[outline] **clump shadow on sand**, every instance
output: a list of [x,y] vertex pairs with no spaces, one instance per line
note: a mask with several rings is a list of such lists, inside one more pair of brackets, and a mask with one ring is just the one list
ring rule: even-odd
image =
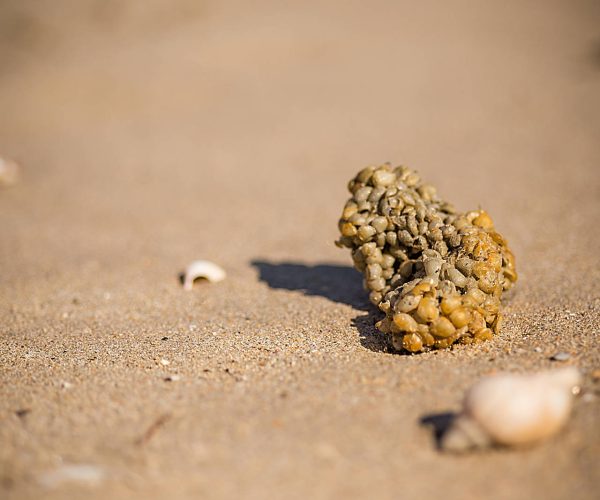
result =
[[367,313],[356,317],[352,320],[352,324],[358,331],[361,344],[366,348],[375,352],[385,352],[389,350],[387,342],[383,334],[376,329],[375,324],[381,316],[379,312],[368,300],[362,285],[362,279],[360,273],[350,266],[323,263],[323,264],[308,265],[295,262],[276,262],[257,259],[251,261],[251,265],[259,270],[259,279],[274,289],[283,289],[293,291],[299,291],[309,296],[322,296],[334,302],[342,303]]

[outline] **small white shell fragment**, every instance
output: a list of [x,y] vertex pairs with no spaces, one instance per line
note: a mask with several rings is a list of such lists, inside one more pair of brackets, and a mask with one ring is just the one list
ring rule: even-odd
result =
[[562,351],[555,354],[549,359],[552,361],[557,361],[561,362],[570,360],[571,355],[567,352]]
[[482,379],[467,392],[462,411],[442,437],[441,444],[442,449],[457,452],[494,445],[515,446],[525,445],[543,440],[558,432],[566,423],[570,415],[573,403],[573,396],[581,382],[581,374],[576,368],[570,367],[530,375],[502,374]]
[[196,260],[189,264],[186,268],[183,274],[183,288],[186,290],[192,290],[194,281],[199,278],[203,278],[213,283],[223,281],[226,277],[225,271],[218,265],[206,260]]
[[17,183],[19,178],[19,165],[15,162],[11,160],[4,158],[0,157],[0,187],[6,187],[11,186]]
[[55,488],[65,483],[78,483],[90,486],[97,486],[101,483],[105,476],[104,470],[97,466],[89,464],[67,464],[56,469],[42,474],[39,478],[40,483],[47,488]]

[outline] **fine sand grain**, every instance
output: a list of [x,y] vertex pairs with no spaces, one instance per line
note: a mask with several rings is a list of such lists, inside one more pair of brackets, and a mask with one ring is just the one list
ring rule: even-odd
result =
[[[222,498],[593,499],[599,494],[600,314],[600,7],[595,1],[395,2],[339,2],[53,1],[14,0],[0,4],[0,155],[17,160],[23,167],[20,183],[0,193],[0,498]],[[348,253],[333,246],[348,181],[363,165],[388,161],[409,164],[461,209],[485,207],[515,252],[520,279],[505,303],[504,330],[494,342],[413,356],[391,354],[373,324],[381,317],[370,307]],[[460,404],[463,392],[481,376],[499,371],[525,372],[568,365],[581,367],[585,384],[568,427],[556,437],[533,448],[451,456],[436,450],[434,432]],[[227,280],[183,291],[177,275],[193,259],[213,260],[227,270]]]

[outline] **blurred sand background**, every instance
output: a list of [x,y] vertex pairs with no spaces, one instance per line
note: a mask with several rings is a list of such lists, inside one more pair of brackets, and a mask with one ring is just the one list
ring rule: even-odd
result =
[[[257,2],[5,0],[0,3],[0,154],[18,160],[24,168],[20,184],[0,191],[0,498],[432,498],[593,499],[600,489],[599,383],[591,375],[600,365],[600,235],[600,3],[593,1]],[[333,245],[348,180],[364,165],[389,161],[413,166],[461,209],[486,207],[515,251],[521,279],[505,306],[505,328],[495,342],[414,356],[390,354],[373,324],[379,317],[368,305],[349,255]],[[534,448],[449,456],[436,451],[432,428],[420,420],[458,409],[464,389],[481,376],[503,370],[522,372],[574,363],[585,373],[584,393],[565,432]],[[217,261],[229,272],[227,281],[183,292],[176,274],[196,257]],[[548,359],[561,350],[572,355],[565,363]]]

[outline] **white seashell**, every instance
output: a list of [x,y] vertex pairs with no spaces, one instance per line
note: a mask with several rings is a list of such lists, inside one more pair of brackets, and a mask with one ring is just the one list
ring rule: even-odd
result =
[[18,182],[20,168],[16,162],[0,157],[0,187],[4,186],[6,187],[14,185]]
[[183,274],[183,288],[186,290],[192,290],[194,281],[197,279],[202,278],[206,279],[210,282],[218,282],[224,280],[226,276],[225,271],[219,266],[209,261],[203,260],[197,260],[189,264],[186,268]]
[[106,475],[104,469],[91,464],[65,464],[54,470],[42,474],[39,478],[40,483],[47,488],[55,488],[65,483],[78,483],[90,486],[97,486],[102,482]]
[[503,374],[483,379],[474,385],[466,394],[462,413],[456,418],[442,438],[441,448],[451,451],[463,451],[470,448],[498,445],[513,446],[524,445],[545,439],[559,431],[570,417],[575,389],[581,382],[581,374],[575,367],[527,375]]

